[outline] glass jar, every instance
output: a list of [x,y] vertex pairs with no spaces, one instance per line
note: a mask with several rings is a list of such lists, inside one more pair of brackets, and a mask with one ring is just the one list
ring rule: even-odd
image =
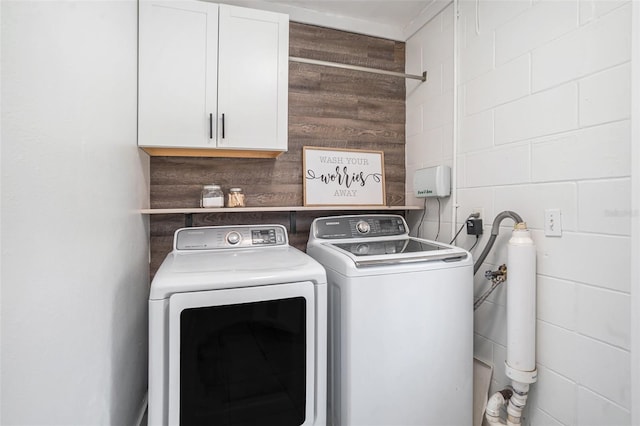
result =
[[204,208],[215,208],[224,206],[224,196],[220,186],[215,184],[209,185],[204,185],[201,193],[201,197],[200,206]]
[[227,202],[227,207],[245,207],[245,196],[243,193],[241,188],[230,188],[228,195]]

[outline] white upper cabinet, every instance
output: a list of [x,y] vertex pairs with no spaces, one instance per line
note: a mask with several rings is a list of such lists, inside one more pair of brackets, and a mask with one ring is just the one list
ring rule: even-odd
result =
[[287,150],[288,78],[288,15],[192,0],[165,1],[141,0],[139,15],[139,94],[138,145],[153,155],[169,155],[273,157]]
[[[219,58],[218,111],[221,121],[219,132],[219,146],[226,148],[260,148],[287,151],[288,79],[288,48],[289,42],[288,19],[286,15],[224,5],[220,5],[219,15]],[[222,130],[222,117],[224,117],[224,137]]]
[[140,146],[216,148],[215,129],[209,134],[209,116],[217,117],[217,102],[216,85],[217,81],[218,5],[199,1],[140,1],[139,19],[139,93],[138,142]]

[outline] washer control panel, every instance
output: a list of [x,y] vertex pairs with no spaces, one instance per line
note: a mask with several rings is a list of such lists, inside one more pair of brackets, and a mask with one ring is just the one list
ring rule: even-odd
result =
[[174,250],[182,251],[241,248],[275,246],[288,245],[288,239],[286,229],[281,225],[245,225],[243,226],[222,226],[182,228],[175,232],[174,239]]
[[315,238],[326,239],[358,238],[408,235],[408,227],[403,217],[396,215],[360,215],[358,216],[345,216],[321,218],[316,219],[313,224],[313,230]]

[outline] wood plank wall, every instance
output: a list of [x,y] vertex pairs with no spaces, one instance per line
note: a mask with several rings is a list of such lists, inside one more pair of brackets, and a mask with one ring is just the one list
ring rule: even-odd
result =
[[[302,146],[313,146],[384,151],[387,205],[404,205],[405,173],[405,79],[322,66],[289,62],[289,150],[276,159],[240,159],[173,157],[151,157],[150,206],[154,208],[198,207],[202,184],[218,182],[226,193],[230,187],[243,187],[248,206],[299,206],[303,204],[302,163]],[[290,55],[294,56],[349,64],[400,72],[404,72],[405,43],[290,22]],[[171,249],[173,232],[185,224],[183,215],[153,215],[150,220],[151,244],[151,276]],[[238,224],[279,223],[289,227],[288,213],[223,213],[193,216],[193,226]],[[311,221],[318,216],[327,216],[327,212],[297,213],[297,233],[289,235],[291,244],[304,250]]]

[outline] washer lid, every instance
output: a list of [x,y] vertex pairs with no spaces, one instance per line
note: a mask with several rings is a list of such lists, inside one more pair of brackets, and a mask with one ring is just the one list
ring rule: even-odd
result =
[[347,242],[340,242],[326,243],[326,245],[340,252],[350,258],[357,267],[380,266],[387,265],[433,261],[439,260],[444,261],[457,261],[467,257],[467,252],[459,248],[430,241],[410,237],[398,239],[368,240],[362,240]]
[[349,252],[358,257],[371,256],[383,254],[410,253],[419,253],[440,250],[448,248],[433,242],[427,241],[416,240],[409,238],[379,241],[367,241],[355,243],[354,242],[344,243],[333,243],[334,246]]

